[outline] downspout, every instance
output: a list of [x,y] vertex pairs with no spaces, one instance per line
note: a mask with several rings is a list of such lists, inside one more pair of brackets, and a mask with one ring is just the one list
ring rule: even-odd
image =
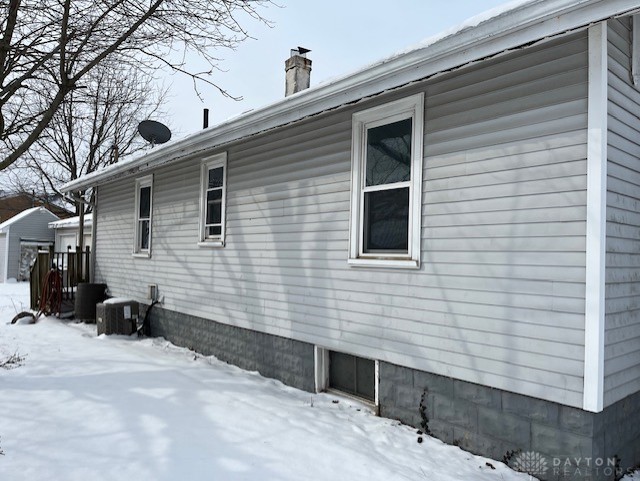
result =
[[79,218],[78,237],[77,246],[81,254],[84,249],[84,219],[85,221],[84,205],[79,204]]
[[97,230],[98,196],[98,186],[95,185],[93,195],[94,197],[92,214],[91,239],[91,247],[90,270],[90,282],[93,283],[95,282],[96,251],[96,234]]

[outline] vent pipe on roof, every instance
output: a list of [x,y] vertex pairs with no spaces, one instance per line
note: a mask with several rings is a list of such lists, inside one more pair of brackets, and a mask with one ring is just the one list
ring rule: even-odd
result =
[[310,50],[299,46],[297,49],[292,49],[289,57],[285,62],[286,81],[285,90],[285,97],[305,89],[309,88],[310,84],[311,60],[305,57]]
[[209,110],[208,108],[204,108],[203,113],[203,129],[204,129],[208,128],[209,124]]

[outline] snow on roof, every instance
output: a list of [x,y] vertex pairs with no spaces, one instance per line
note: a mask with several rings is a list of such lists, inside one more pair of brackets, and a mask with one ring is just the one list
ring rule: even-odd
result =
[[353,72],[324,82],[257,109],[246,112],[207,129],[201,130],[181,140],[157,147],[142,155],[81,177],[62,186],[62,192],[71,192],[138,173],[212,150],[241,139],[287,125],[291,123],[443,72],[543,39],[580,29],[615,16],[632,13],[640,8],[640,0],[514,0],[467,20],[459,25],[429,38],[410,48]]
[[20,220],[38,211],[47,212],[54,217],[59,218],[57,216],[44,207],[40,206],[39,207],[35,207],[25,210],[5,221],[0,224],[0,232],[11,225]]
[[[70,228],[79,227],[79,216],[75,216],[69,218],[57,220],[49,223],[47,227],[55,229],[62,228]],[[85,214],[84,223],[85,228],[92,225],[92,213],[88,213],[90,214]]]
[[465,30],[473,28],[485,22],[502,15],[523,5],[534,2],[536,0],[513,0],[471,17],[459,24],[449,28],[432,36],[426,38],[419,42],[382,59],[361,67],[349,73],[329,78],[317,84],[319,85],[328,84],[362,71],[368,70],[378,65],[386,63],[396,58],[416,51],[425,49],[432,45],[448,37],[454,36]]

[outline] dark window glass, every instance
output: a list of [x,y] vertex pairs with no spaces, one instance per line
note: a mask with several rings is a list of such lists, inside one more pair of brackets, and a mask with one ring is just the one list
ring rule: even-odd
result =
[[214,189],[216,190],[211,190],[207,192],[207,199],[208,203],[210,203],[216,201],[220,202],[222,198],[222,190],[220,189]]
[[145,250],[149,249],[149,229],[150,225],[148,220],[143,220],[139,222],[139,245],[141,250]]
[[370,186],[409,181],[411,177],[411,146],[412,118],[373,128],[367,130],[366,175],[366,186]]
[[141,187],[139,197],[139,218],[149,218],[150,216],[151,189],[148,185],[147,187]]
[[356,394],[366,399],[375,400],[375,364],[373,360],[360,358],[356,358]]
[[223,186],[223,167],[217,167],[219,168],[210,169],[208,173],[208,184],[207,188],[209,189]]
[[407,252],[408,248],[409,204],[409,187],[404,188],[367,192],[364,196],[364,252],[388,251]]
[[221,226],[212,226],[207,228],[207,236],[220,236],[221,234]]
[[374,361],[357,357],[352,355],[331,351],[330,354],[329,381],[330,387],[351,394],[370,400],[375,400],[375,365]]
[[354,367],[354,360],[353,356],[336,352],[330,352],[330,386],[345,392],[354,393],[355,389],[354,379],[355,375]]
[[207,216],[206,223],[207,225],[212,224],[217,224],[221,223],[221,212],[222,206],[220,201],[214,201],[208,202],[207,211]]

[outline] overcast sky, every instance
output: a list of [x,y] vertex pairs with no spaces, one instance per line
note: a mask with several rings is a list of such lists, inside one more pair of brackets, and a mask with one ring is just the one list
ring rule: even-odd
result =
[[248,110],[261,107],[284,96],[284,62],[289,57],[290,49],[301,46],[311,50],[308,56],[312,61],[311,86],[345,74],[382,59],[463,22],[468,18],[509,2],[502,0],[297,0],[275,0],[282,8],[274,6],[261,10],[262,15],[273,22],[272,28],[253,22],[245,22],[244,26],[255,39],[246,40],[236,51],[221,51],[218,55],[224,59],[220,66],[227,72],[216,72],[212,80],[234,95],[243,97],[243,101],[235,101],[225,98],[211,87],[202,86],[203,103],[194,92],[191,81],[177,74],[165,76],[170,90],[165,116],[156,119],[171,126],[174,141],[202,128],[202,112],[205,107],[210,109],[210,126]]

